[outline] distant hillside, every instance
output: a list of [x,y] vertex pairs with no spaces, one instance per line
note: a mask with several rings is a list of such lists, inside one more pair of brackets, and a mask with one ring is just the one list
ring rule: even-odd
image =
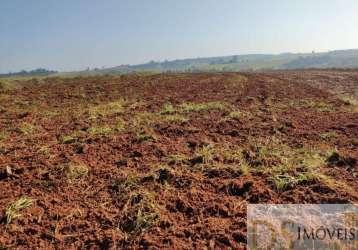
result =
[[111,74],[118,74],[147,71],[154,72],[186,72],[219,71],[246,71],[269,70],[295,69],[314,68],[358,68],[358,49],[354,50],[342,50],[320,53],[302,53],[296,54],[292,53],[272,54],[259,54],[239,55],[215,57],[183,59],[179,60],[157,62],[153,61],[144,64],[132,65],[122,65],[115,67],[82,71],[78,72],[70,72],[65,74],[84,75]]
[[25,71],[25,70],[18,72],[4,74],[0,74],[0,77],[23,77],[40,76],[48,76],[57,73],[57,71],[53,71],[41,68],[40,68],[33,70],[29,71]]
[[184,59],[158,62],[152,61],[144,64],[132,65],[122,65],[110,68],[94,69],[88,69],[83,71],[65,72],[59,72],[42,69],[38,69],[30,71],[23,71],[15,73],[4,74],[0,74],[0,77],[25,76],[29,77],[34,76],[47,76],[51,75],[66,76],[80,76],[103,75],[107,74],[112,75],[135,72],[223,72],[252,71],[277,70],[291,69],[326,68],[358,68],[358,49],[341,50],[319,53],[296,53],[268,54],[257,54],[239,55],[199,58]]
[[287,63],[282,65],[281,68],[285,69],[308,68],[358,68],[358,50],[344,50],[340,51],[334,51],[326,53],[321,53],[303,56],[299,56],[299,57]]

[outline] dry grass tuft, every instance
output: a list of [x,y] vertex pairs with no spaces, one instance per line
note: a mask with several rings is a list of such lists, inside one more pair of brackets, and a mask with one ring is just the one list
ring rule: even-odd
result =
[[89,173],[89,168],[84,164],[75,164],[74,163],[67,165],[65,168],[65,173],[68,180],[72,181],[81,179],[87,177]]
[[8,224],[12,222],[15,218],[17,218],[21,216],[20,211],[26,208],[31,206],[33,204],[34,200],[30,198],[26,197],[21,197],[13,203],[9,205],[5,212],[6,219],[6,223]]

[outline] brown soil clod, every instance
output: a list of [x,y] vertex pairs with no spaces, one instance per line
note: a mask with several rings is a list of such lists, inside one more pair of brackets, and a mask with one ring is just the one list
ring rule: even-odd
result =
[[249,192],[253,185],[253,182],[249,181],[245,182],[239,181],[233,181],[223,187],[224,191],[230,195],[237,196],[241,196]]
[[331,166],[343,167],[354,168],[357,164],[357,159],[356,159],[349,157],[342,157],[339,153],[335,152],[333,152],[327,159],[327,163]]

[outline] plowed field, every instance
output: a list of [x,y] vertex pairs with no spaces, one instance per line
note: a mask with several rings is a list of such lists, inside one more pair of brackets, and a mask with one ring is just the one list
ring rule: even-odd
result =
[[328,71],[301,71],[241,74],[235,73],[168,74],[64,78],[51,78],[21,82],[0,92],[0,249],[246,249],[246,204],[252,203],[358,203],[357,159],[358,155],[358,71]]

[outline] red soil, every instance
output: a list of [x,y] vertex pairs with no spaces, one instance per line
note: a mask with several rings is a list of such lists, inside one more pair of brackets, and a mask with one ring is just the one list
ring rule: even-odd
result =
[[[156,249],[244,249],[246,238],[246,204],[251,203],[353,203],[358,201],[358,184],[356,180],[358,124],[358,115],[352,104],[342,101],[326,81],[334,82],[336,86],[346,92],[358,87],[358,76],[356,72],[324,71],[293,72],[240,75],[232,73],[218,74],[163,74],[143,76],[101,77],[64,79],[50,78],[37,83],[23,83],[21,88],[6,90],[0,93],[0,132],[4,130],[5,136],[0,142],[0,216],[4,216],[0,225],[0,247],[19,249],[75,249],[80,248],[109,249],[113,248]],[[279,192],[263,173],[252,172],[244,175],[232,167],[241,163],[228,163],[218,154],[207,164],[195,164],[194,151],[207,143],[250,150],[251,138],[265,139],[273,136],[293,148],[302,146],[324,149],[336,149],[339,153],[340,164],[324,163],[322,167],[325,174],[343,185],[333,187],[319,181],[310,181]],[[131,129],[130,121],[140,112],[159,113],[165,103],[170,103],[176,106],[184,102],[205,103],[214,101],[227,103],[234,109],[246,112],[249,116],[237,119],[225,119],[231,112],[226,110],[205,110],[183,114],[189,118],[189,122],[172,122],[158,121],[150,125],[156,136],[156,140],[139,141]],[[159,212],[155,222],[140,232],[135,232],[129,228],[131,211],[137,206],[134,200],[144,201],[148,193]],[[126,97],[125,112],[113,113],[92,119],[86,110],[91,106],[104,104],[115,101]],[[9,205],[24,195],[35,200],[31,206],[20,211],[21,216],[6,224],[5,211]],[[129,209],[125,210],[127,204],[121,197],[128,194],[118,193],[117,184],[125,183],[129,175],[138,177],[140,181],[126,191],[134,193],[137,198],[130,200]],[[65,167],[72,163],[85,164],[89,170],[88,176],[70,182],[66,176]],[[88,134],[89,129],[94,126],[114,126],[120,117],[127,124],[123,130],[105,135]],[[168,162],[168,156],[182,154],[188,157],[191,162],[184,164]],[[60,143],[61,137],[75,133],[81,134],[68,143]],[[321,104],[317,106],[302,104],[305,99]],[[24,132],[24,124],[34,125],[28,133]],[[326,133],[334,136],[321,139]]]

